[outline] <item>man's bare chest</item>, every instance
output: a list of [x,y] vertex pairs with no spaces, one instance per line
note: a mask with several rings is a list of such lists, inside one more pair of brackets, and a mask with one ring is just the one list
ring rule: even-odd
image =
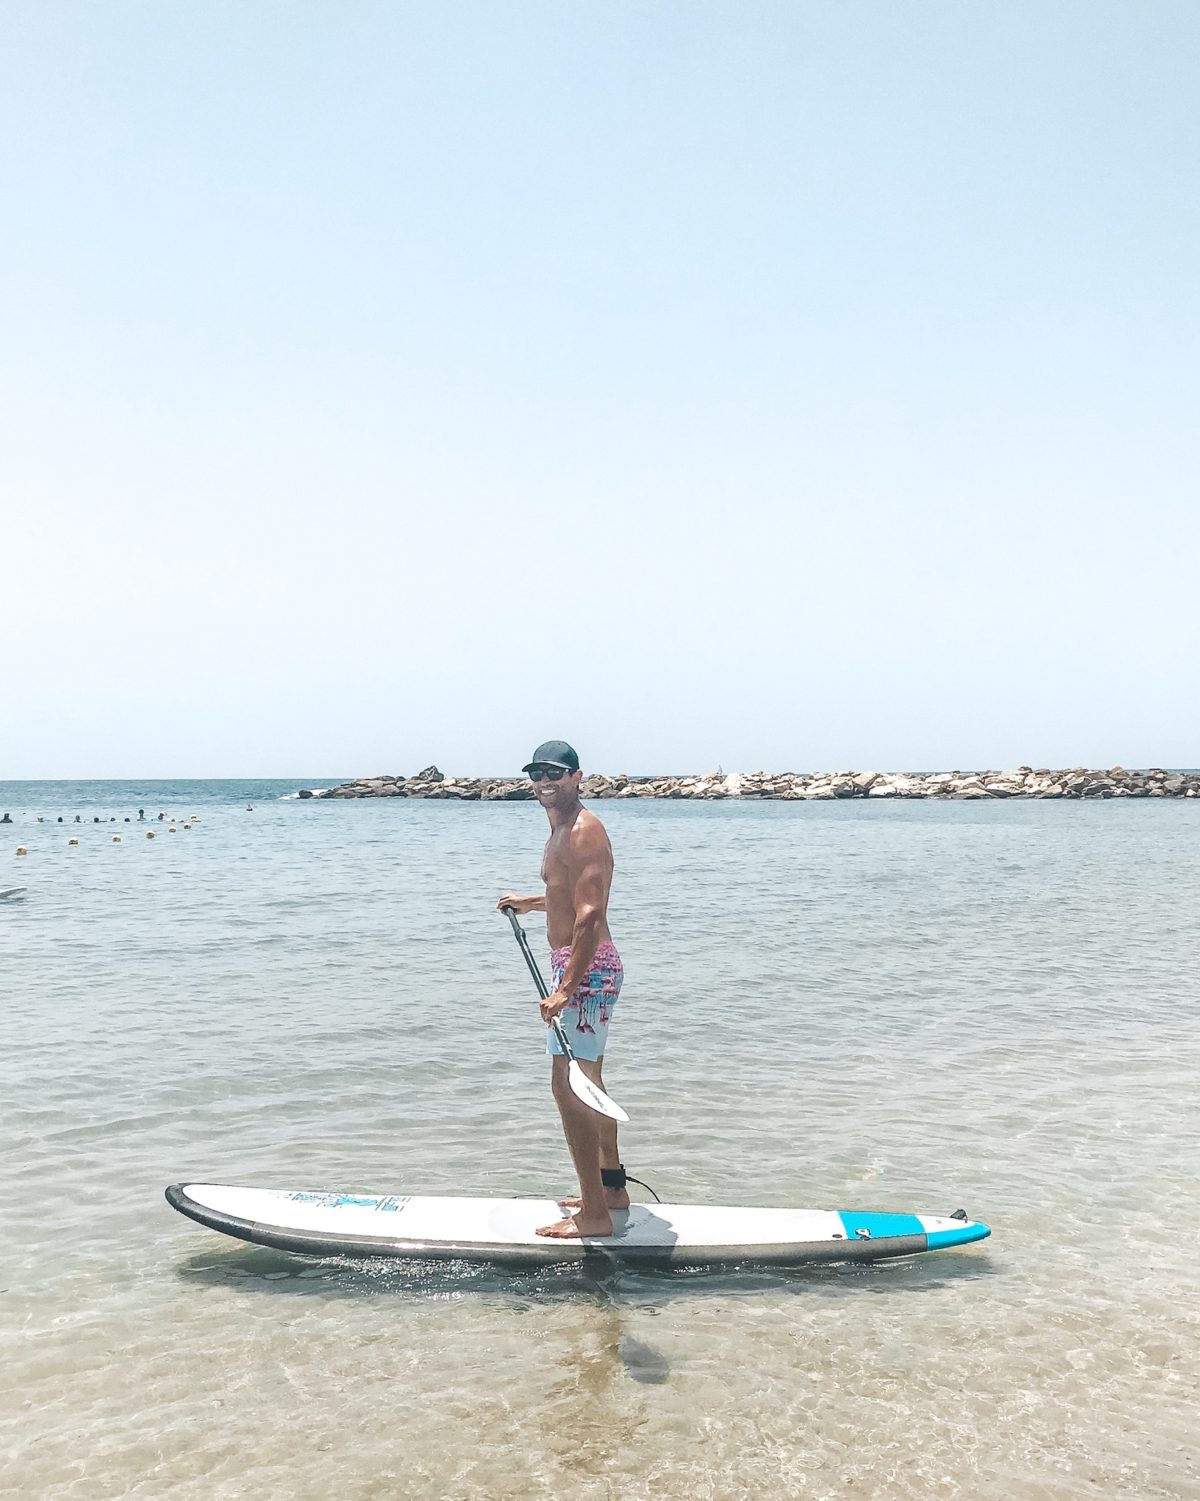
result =
[[548,888],[570,884],[571,878],[568,838],[552,835],[546,844],[543,855],[541,877]]

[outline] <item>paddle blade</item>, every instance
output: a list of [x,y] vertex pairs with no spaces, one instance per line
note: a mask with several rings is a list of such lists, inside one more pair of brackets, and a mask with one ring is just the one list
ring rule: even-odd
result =
[[626,1112],[590,1079],[575,1060],[571,1060],[568,1070],[568,1078],[571,1089],[578,1098],[593,1110],[618,1122],[627,1122],[629,1118]]

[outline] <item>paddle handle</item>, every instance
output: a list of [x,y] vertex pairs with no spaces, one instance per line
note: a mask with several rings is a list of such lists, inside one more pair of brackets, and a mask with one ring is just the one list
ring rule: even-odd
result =
[[[547,999],[550,993],[529,945],[527,936],[519,922],[514,907],[506,906],[501,909],[508,918],[540,996],[543,1000]],[[574,1055],[559,1020],[556,1016],[550,1023],[560,1047],[570,1063],[575,1062]]]

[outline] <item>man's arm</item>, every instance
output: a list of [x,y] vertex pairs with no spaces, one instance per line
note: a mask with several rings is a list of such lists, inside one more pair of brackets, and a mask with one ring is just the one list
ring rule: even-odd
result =
[[497,904],[497,910],[502,910],[507,907],[512,907],[518,916],[522,916],[532,912],[544,912],[546,908],[546,899],[544,895],[524,896],[508,893],[500,898]]
[[599,935],[606,918],[607,904],[612,875],[612,857],[606,834],[601,827],[595,825],[581,838],[578,853],[579,862],[573,884],[573,903],[575,915],[571,947],[571,956],[556,994],[568,1000],[590,970],[599,942]]

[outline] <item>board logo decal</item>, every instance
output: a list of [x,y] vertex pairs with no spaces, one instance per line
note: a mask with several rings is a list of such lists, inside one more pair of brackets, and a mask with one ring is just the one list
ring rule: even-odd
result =
[[364,1196],[341,1193],[318,1193],[299,1191],[287,1195],[292,1201],[330,1209],[348,1207],[369,1208],[377,1211],[398,1212],[410,1201],[410,1196]]

